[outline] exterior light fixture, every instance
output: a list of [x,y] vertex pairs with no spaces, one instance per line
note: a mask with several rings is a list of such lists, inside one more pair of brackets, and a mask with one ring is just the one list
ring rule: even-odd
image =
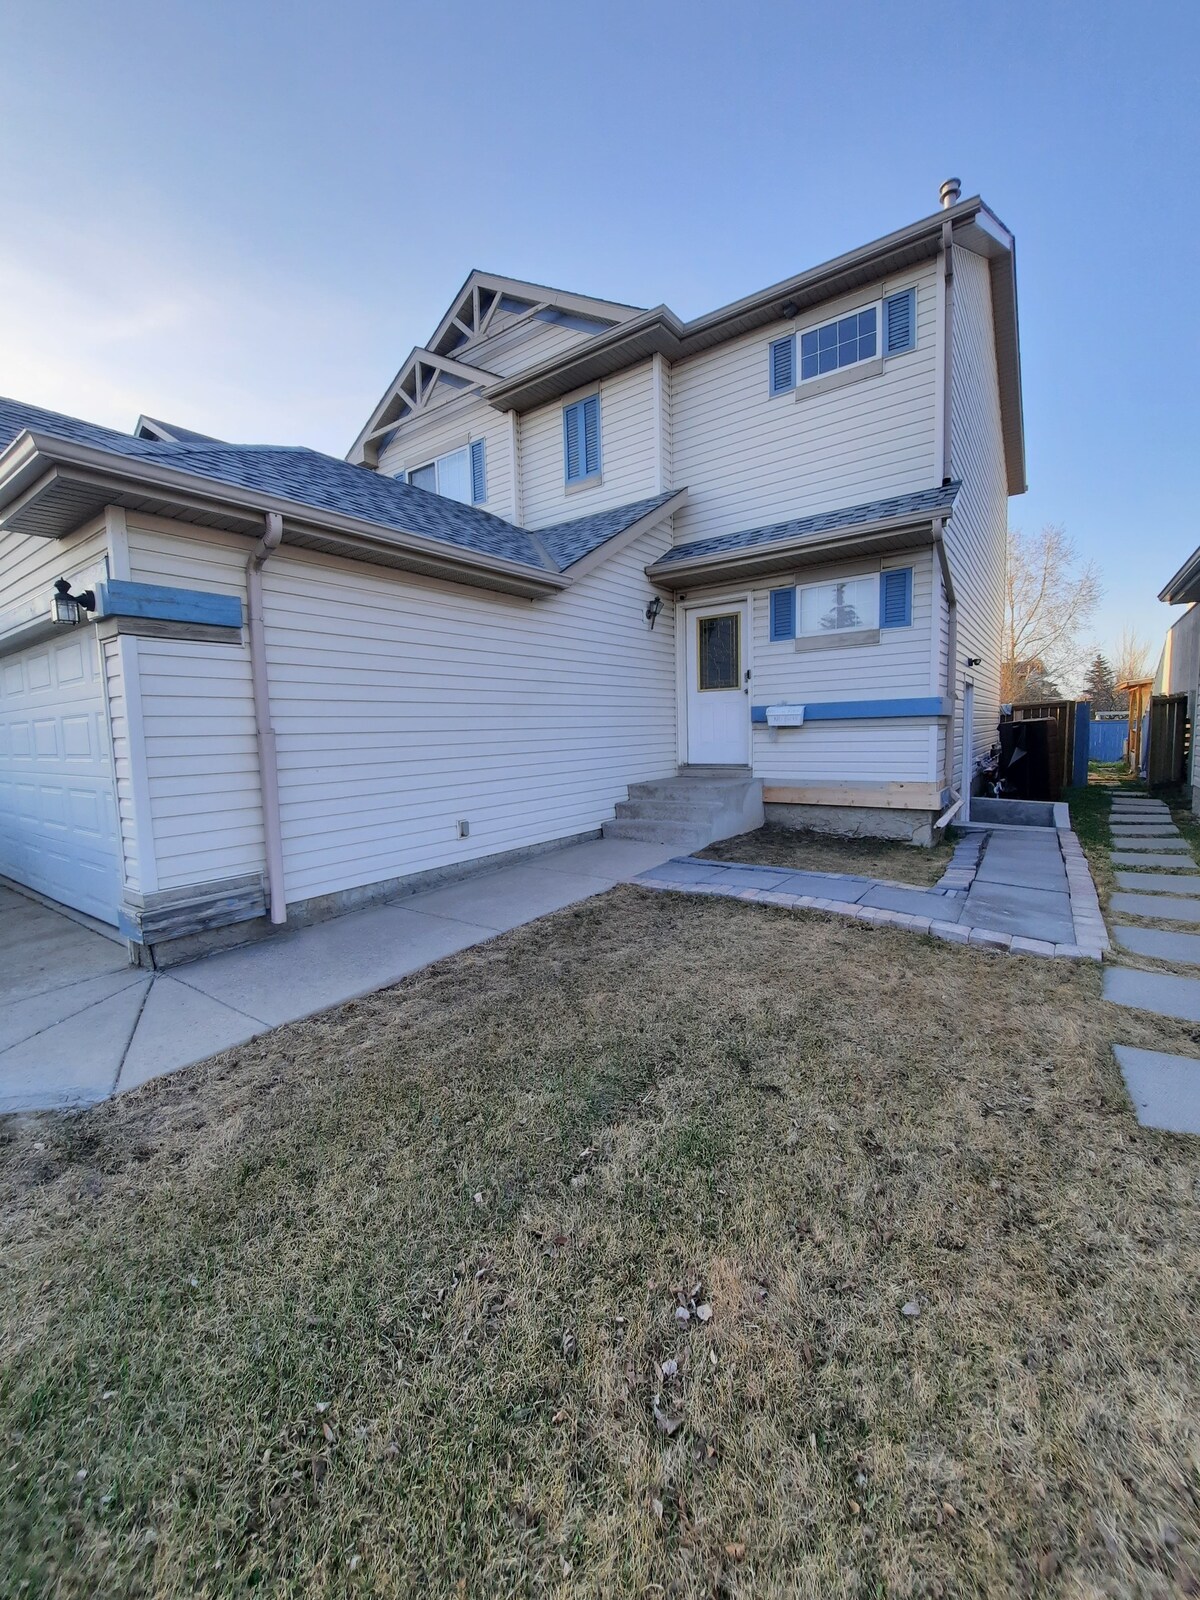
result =
[[94,591],[88,590],[72,596],[70,581],[61,577],[55,583],[51,603],[50,614],[52,623],[64,626],[75,626],[84,620],[84,613],[95,610],[96,600]]
[[658,617],[664,609],[664,602],[660,596],[654,595],[648,603],[645,609],[645,615],[652,631]]
[[969,668],[976,667],[982,664],[982,657],[966,657],[966,666]]

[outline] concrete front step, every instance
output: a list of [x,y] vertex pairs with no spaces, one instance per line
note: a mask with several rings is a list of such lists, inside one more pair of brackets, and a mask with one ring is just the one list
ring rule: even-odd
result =
[[715,818],[722,808],[722,800],[718,797],[694,797],[690,799],[680,799],[665,796],[659,797],[635,798],[617,803],[615,809],[618,820],[631,820],[700,822]]
[[668,778],[635,783],[629,786],[627,800],[617,803],[614,820],[603,825],[604,836],[676,844],[682,849],[694,850],[717,840],[756,830],[764,824],[761,782],[744,769],[690,769]]
[[614,819],[601,824],[604,839],[624,839],[666,844],[676,846],[684,853],[703,848],[714,840],[708,830],[681,822],[623,819]]

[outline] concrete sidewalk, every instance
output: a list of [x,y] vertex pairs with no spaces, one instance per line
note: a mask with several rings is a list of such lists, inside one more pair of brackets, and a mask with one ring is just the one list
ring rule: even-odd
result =
[[460,880],[453,884],[153,973],[128,965],[125,946],[21,895],[0,887],[0,1113],[84,1106],[201,1060],[274,1027],[396,982],[436,960],[627,881],[671,856],[671,846],[616,839],[596,839],[531,857],[522,863]]

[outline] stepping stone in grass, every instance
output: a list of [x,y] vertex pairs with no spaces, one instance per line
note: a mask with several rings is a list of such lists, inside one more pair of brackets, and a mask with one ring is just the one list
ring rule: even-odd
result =
[[1123,835],[1118,838],[1114,835],[1114,847],[1126,851],[1151,852],[1171,852],[1190,856],[1190,848],[1187,842],[1180,837],[1129,835]]
[[1170,1017],[1192,1022],[1200,1022],[1200,978],[1161,973],[1153,973],[1127,967],[1108,967],[1104,974],[1102,994],[1106,1001],[1166,1017]]
[[1200,896],[1200,873],[1194,872],[1163,874],[1117,871],[1115,875],[1118,888],[1138,893],[1189,896],[1193,895]]
[[1117,914],[1150,918],[1159,922],[1172,921],[1200,925],[1200,899],[1118,892],[1112,895],[1109,904],[1111,911]]
[[1111,930],[1113,938],[1120,947],[1136,954],[1186,965],[1200,966],[1200,935],[1120,924],[1115,924]]
[[1143,1126],[1179,1133],[1200,1134],[1200,1062],[1194,1058],[1116,1045],[1114,1054],[1123,1076],[1139,1122]]
[[1190,856],[1121,850],[1115,850],[1109,855],[1113,866],[1143,870],[1159,869],[1184,874],[1195,871],[1195,865]]

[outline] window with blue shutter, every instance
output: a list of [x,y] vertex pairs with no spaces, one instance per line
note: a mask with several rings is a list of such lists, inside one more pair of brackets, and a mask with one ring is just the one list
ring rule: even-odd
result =
[[568,484],[598,475],[600,471],[600,396],[596,394],[564,407],[564,447],[565,479]]
[[772,641],[793,639],[795,635],[796,594],[794,587],[770,590],[770,637]]
[[485,440],[473,440],[470,446],[470,470],[472,503],[483,504],[487,500],[485,454]]
[[914,348],[916,343],[916,294],[915,287],[887,297],[884,301],[884,354],[891,356]]
[[881,573],[880,604],[880,629],[911,626],[912,617],[912,569],[891,569]]
[[793,335],[771,342],[769,349],[769,391],[772,396],[795,389],[795,339]]

